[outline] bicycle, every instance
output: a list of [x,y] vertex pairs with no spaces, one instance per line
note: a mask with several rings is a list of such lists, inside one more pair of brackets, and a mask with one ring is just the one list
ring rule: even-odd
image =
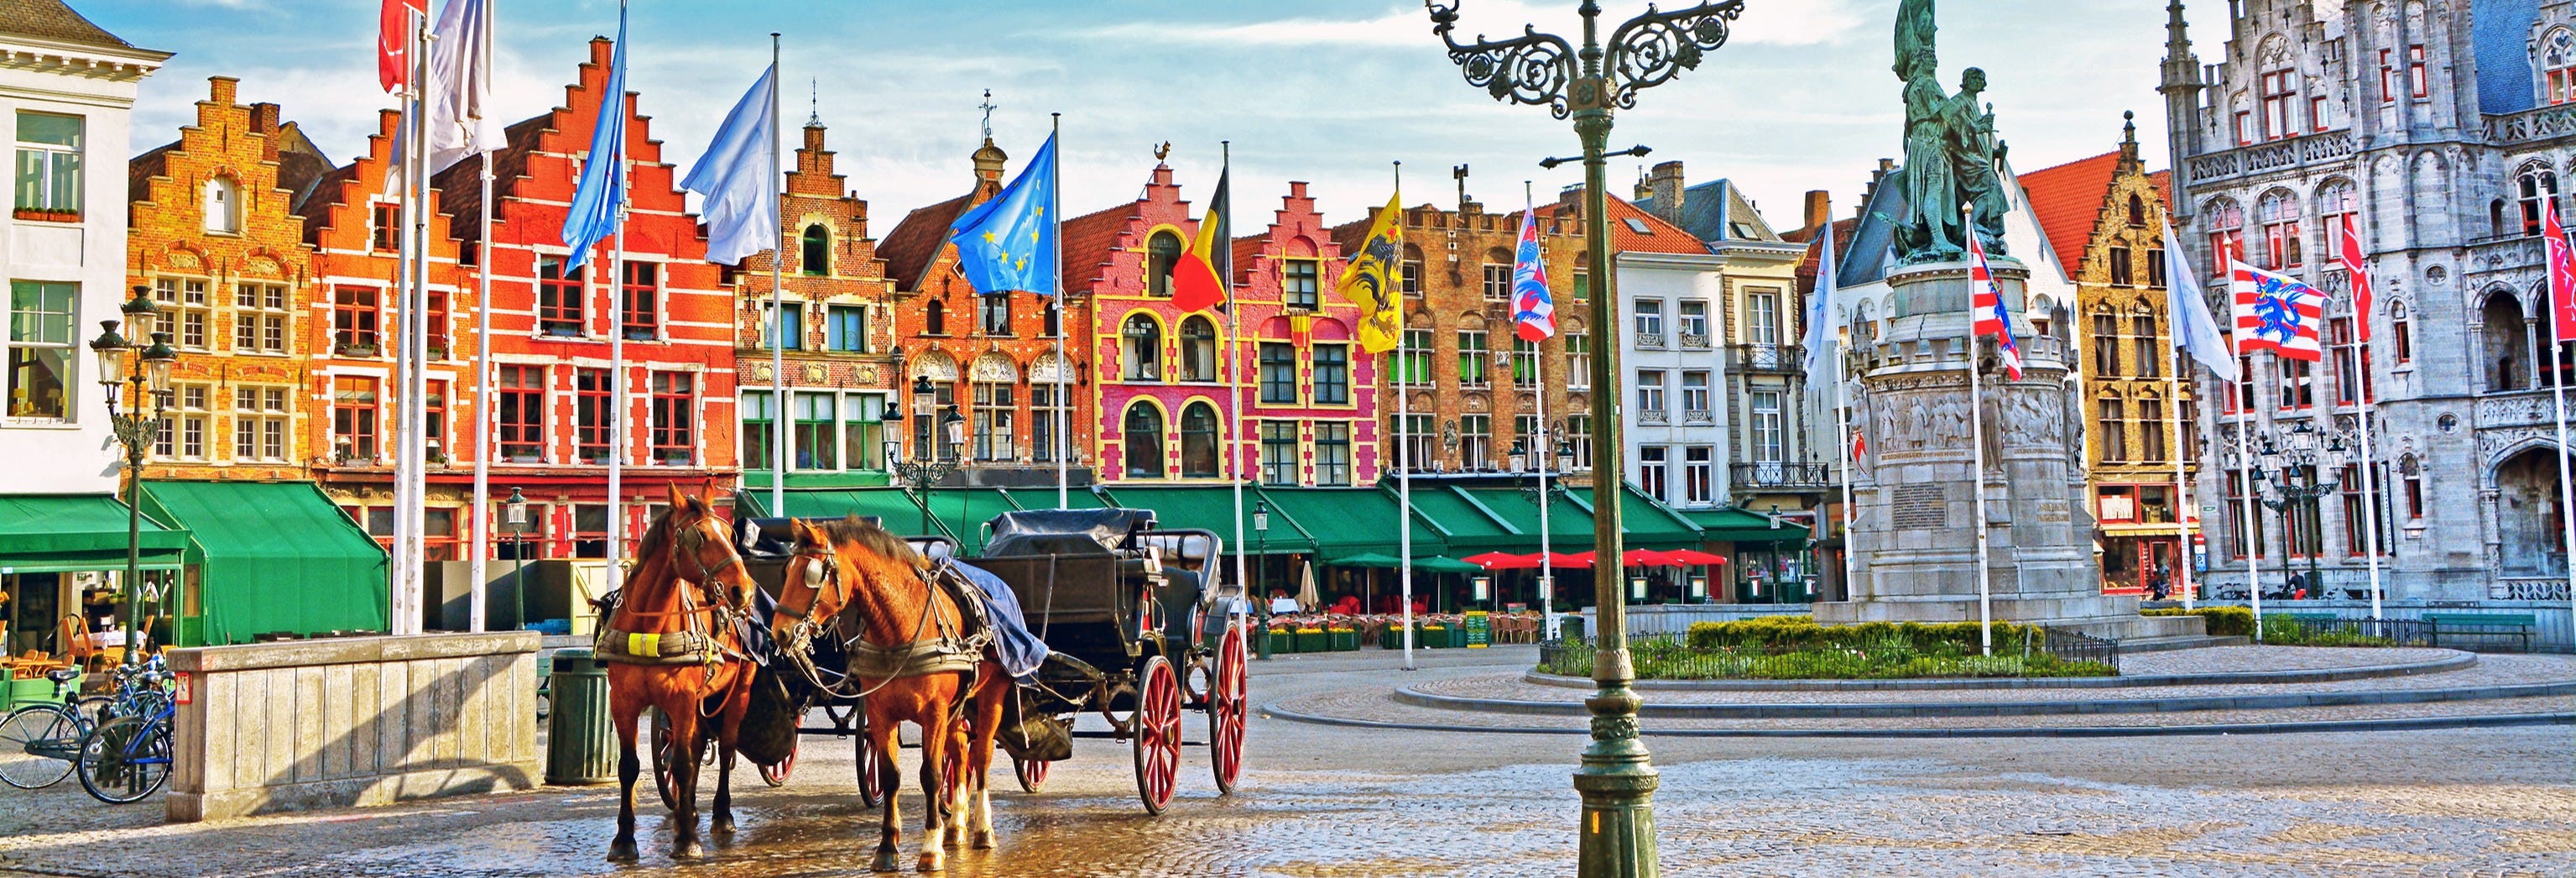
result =
[[[80,739],[74,766],[84,788],[93,797],[110,804],[132,803],[153,794],[166,782],[175,761],[172,727],[177,703],[165,696],[153,700],[157,707],[149,716],[118,716],[91,729]],[[157,682],[149,670],[140,673],[147,683]]]
[[47,678],[54,682],[57,703],[37,703],[14,710],[0,721],[0,781],[18,789],[41,789],[59,782],[71,773],[78,742],[94,726],[70,696],[74,681],[80,677],[79,670],[66,668],[48,672]]

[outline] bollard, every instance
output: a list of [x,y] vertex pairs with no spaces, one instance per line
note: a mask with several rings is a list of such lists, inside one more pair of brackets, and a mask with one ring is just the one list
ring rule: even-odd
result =
[[552,785],[585,785],[610,783],[616,779],[616,745],[609,719],[607,674],[590,648],[569,648],[556,651],[552,658],[550,707],[545,783]]

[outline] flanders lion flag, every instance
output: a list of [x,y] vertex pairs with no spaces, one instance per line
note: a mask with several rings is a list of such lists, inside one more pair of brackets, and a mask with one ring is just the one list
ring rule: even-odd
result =
[[1373,355],[1395,349],[1400,343],[1402,327],[1401,311],[1399,222],[1401,214],[1400,193],[1393,196],[1372,222],[1367,235],[1352,256],[1337,286],[1337,293],[1361,308],[1358,337],[1364,351]]

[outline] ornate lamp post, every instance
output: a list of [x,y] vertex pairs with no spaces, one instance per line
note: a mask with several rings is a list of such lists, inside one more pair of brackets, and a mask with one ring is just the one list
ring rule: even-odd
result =
[[[929,420],[933,427],[927,440],[917,443],[915,460],[903,460],[897,432],[904,420],[900,407],[888,406],[880,422],[885,425],[884,452],[889,473],[912,487],[918,493],[917,504],[922,510],[920,530],[925,535],[931,533],[927,491],[930,486],[956,473],[960,466],[964,442],[964,419],[953,403],[942,413],[936,405],[936,389],[926,376],[916,378],[911,390],[915,415]],[[944,439],[948,453],[944,458],[936,454],[934,443]]]
[[[2303,537],[2315,537],[2321,544],[2323,536],[2299,525],[2300,516],[2289,514],[2290,508],[2305,508],[2308,522],[2320,521],[2319,499],[2338,490],[2340,474],[2346,458],[2346,446],[2340,436],[2327,437],[2320,446],[2320,435],[2311,421],[2300,421],[2285,433],[2264,437],[2258,454],[2259,466],[2252,474],[2261,491],[2260,502],[2283,515],[2286,546],[2283,561],[2285,584],[2289,574],[2290,556],[2299,550]],[[2307,587],[2313,593],[2322,593],[2317,558],[2322,545],[2309,547]]]
[[[1257,581],[1250,598],[1259,608],[1261,619],[1258,653],[1259,659],[1266,660],[1271,659],[1271,648],[1268,635],[1269,605],[1263,584]],[[1251,515],[1251,523],[1256,536],[1256,556],[1266,563],[1266,537],[1270,522],[1270,515],[1265,499],[1256,499]],[[1257,578],[1263,574],[1262,564],[1256,563],[1254,569]]]
[[[1607,222],[1605,160],[1613,110],[1633,108],[1638,91],[1666,82],[1724,44],[1745,0],[1716,0],[1669,12],[1652,9],[1613,28],[1606,47],[1598,40],[1599,3],[1585,0],[1577,7],[1584,23],[1579,53],[1566,39],[1525,27],[1521,36],[1462,44],[1453,37],[1460,1],[1424,0],[1434,28],[1469,83],[1483,88],[1498,101],[1547,106],[1556,119],[1571,118],[1582,144],[1586,184],[1584,214],[1590,271],[1587,277],[1595,331],[1614,334],[1621,323],[1608,283],[1612,265]],[[1601,621],[1593,676],[1600,687],[1586,703],[1593,714],[1591,738],[1573,783],[1584,801],[1579,848],[1579,876],[1651,876],[1659,874],[1650,797],[1660,781],[1635,731],[1638,699],[1631,687],[1633,669],[1627,647],[1619,567],[1614,561],[1593,567]],[[1596,558],[1622,558],[1621,494],[1624,473],[1615,393],[1597,392],[1592,397]],[[1593,388],[1616,389],[1620,367],[1616,337],[1596,350],[1591,362]]]
[[[139,559],[140,527],[140,468],[161,431],[171,393],[170,373],[177,357],[168,332],[150,331],[151,345],[128,340],[127,335],[139,336],[157,324],[159,309],[150,299],[148,287],[135,286],[133,298],[121,307],[126,335],[120,335],[116,321],[102,321],[103,334],[91,342],[115,439],[124,448],[129,512],[129,540],[127,564],[122,586],[126,610],[125,661],[140,662],[141,578]],[[119,386],[131,384],[132,415],[118,413]],[[150,416],[142,414],[147,400],[152,407]],[[129,353],[135,358],[130,369],[126,358]]]
[[517,597],[518,608],[517,627],[525,629],[526,608],[524,571],[527,534],[530,530],[529,503],[519,487],[514,486],[509,496],[504,502],[504,522],[512,532],[515,564],[513,574],[513,582]]

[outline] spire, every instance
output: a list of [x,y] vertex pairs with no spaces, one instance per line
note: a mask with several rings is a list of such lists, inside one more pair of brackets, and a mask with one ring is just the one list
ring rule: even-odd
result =
[[985,89],[983,93],[983,102],[978,106],[982,113],[982,135],[985,142],[990,143],[992,139],[991,117],[993,110],[997,108],[991,101],[992,93],[990,89]]
[[2124,137],[2120,150],[2124,161],[2133,164],[2139,160],[2139,145],[2136,138],[2135,111],[2124,111]]
[[809,117],[805,127],[812,128],[821,128],[822,124],[819,118],[819,78],[811,81],[810,87],[811,89]]
[[2189,195],[2187,159],[2201,153],[2203,117],[2200,108],[2200,96],[2205,86],[2200,65],[2192,50],[2182,0],[2168,0],[2167,54],[2161,66],[2161,79],[2158,91],[2165,97],[2168,130],[2169,164],[2173,171],[2169,185],[2172,202],[2177,208],[2174,220],[2178,225],[2188,226],[2192,203]]
[[982,112],[982,146],[974,153],[972,158],[979,187],[999,187],[1008,156],[995,145],[992,136],[991,115],[996,106],[991,102],[992,93],[990,89],[985,89],[982,103],[977,106]]

